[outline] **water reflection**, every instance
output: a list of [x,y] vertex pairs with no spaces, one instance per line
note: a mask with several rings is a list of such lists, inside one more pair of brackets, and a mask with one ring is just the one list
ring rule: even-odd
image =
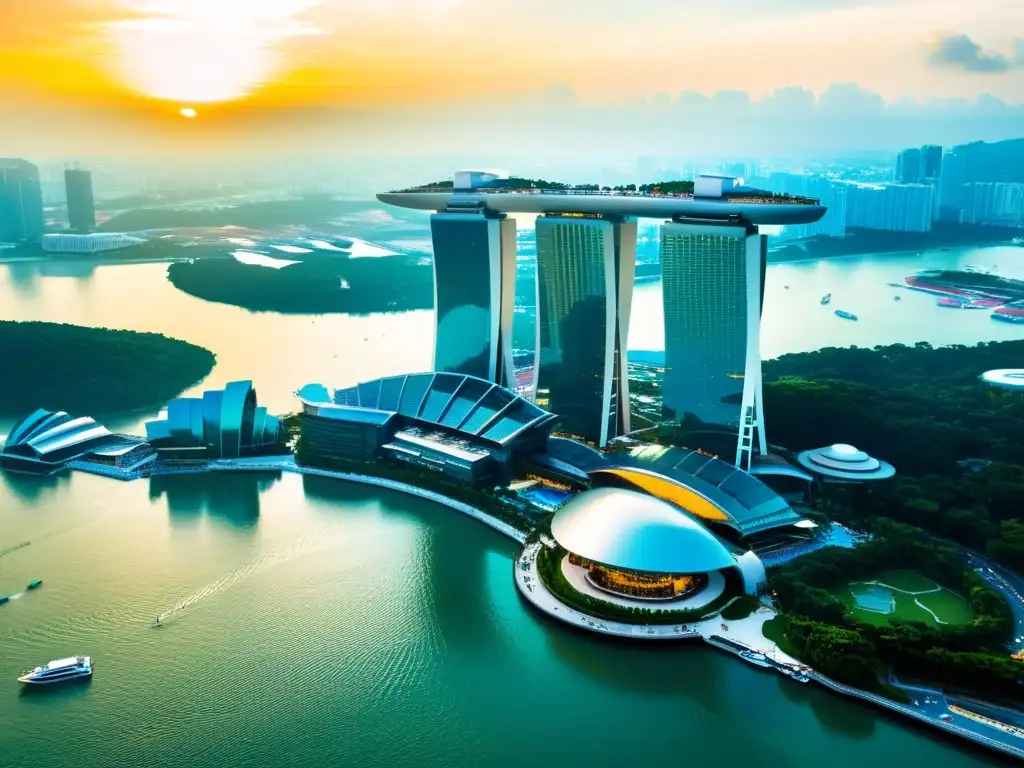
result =
[[779,690],[786,699],[802,707],[809,706],[816,719],[827,731],[840,734],[857,740],[870,739],[875,735],[877,719],[867,706],[846,698],[811,688],[807,685],[797,685],[788,680],[779,678]]
[[89,691],[92,683],[92,677],[68,681],[55,685],[22,685],[19,697],[24,706],[52,706],[56,703],[63,703],[80,697]]
[[149,499],[153,502],[165,496],[171,522],[175,525],[187,524],[203,515],[226,522],[241,529],[254,529],[258,522],[260,513],[260,494],[275,484],[281,477],[280,472],[248,472],[226,473],[209,473],[173,475],[159,475],[150,478]]
[[698,699],[703,706],[715,709],[717,704],[726,705],[724,678],[725,665],[717,663],[707,655],[719,653],[702,646],[701,641],[632,641],[620,638],[609,638],[558,624],[552,619],[545,622],[547,645],[557,658],[600,683],[631,692],[686,696]]
[[44,495],[51,493],[69,481],[66,473],[42,474],[32,474],[0,469],[0,482],[17,497],[28,502],[34,502],[38,500]]
[[[382,514],[407,519],[414,516],[420,522],[421,542],[417,547],[415,572],[422,574],[422,599],[436,615],[436,622],[446,645],[463,653],[490,647],[500,634],[495,618],[487,565],[488,558],[496,554],[508,557],[513,548],[497,533],[472,520],[462,519],[460,513],[437,504],[395,492],[327,478],[303,475],[303,488],[307,500],[325,503],[340,510],[371,506],[380,510]],[[507,579],[509,575],[502,568],[501,577]]]

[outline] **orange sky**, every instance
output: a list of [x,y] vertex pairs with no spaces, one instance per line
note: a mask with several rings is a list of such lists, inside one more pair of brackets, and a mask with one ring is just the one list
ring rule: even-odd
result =
[[[787,86],[801,86],[818,95],[835,83],[855,83],[890,102],[995,96],[1012,105],[1024,100],[1024,3],[1019,0],[695,0],[277,0],[0,0],[0,143],[51,147],[52,141],[36,135],[36,126],[74,127],[66,143],[78,142],[75,130],[121,150],[130,142],[205,135],[209,141],[245,140],[253,133],[272,138],[276,131],[316,131],[327,141],[335,128],[402,109],[417,111],[426,125],[455,101],[469,114],[514,114],[519,105],[545,99],[612,108],[673,99],[681,92],[745,91],[758,101]],[[936,39],[964,39],[972,61],[934,62]],[[185,106],[197,109],[198,119],[185,121],[178,113]]]
[[17,103],[87,103],[136,107],[150,98],[173,103],[238,101],[247,98],[261,105],[384,106],[534,90],[564,82],[586,101],[604,102],[691,90],[743,89],[756,98],[779,87],[798,84],[819,93],[832,82],[855,82],[890,99],[974,96],[987,91],[1013,103],[1024,100],[1024,67],[989,73],[942,70],[927,63],[929,40],[943,32],[965,33],[984,48],[1013,57],[1013,29],[1024,37],[1024,4],[1016,0],[805,0],[723,0],[710,11],[689,0],[651,0],[629,5],[616,0],[492,0],[485,3],[453,0],[11,0],[0,7],[0,89]]

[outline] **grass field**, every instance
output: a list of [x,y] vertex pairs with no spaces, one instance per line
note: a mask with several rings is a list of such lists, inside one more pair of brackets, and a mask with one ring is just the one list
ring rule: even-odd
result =
[[903,570],[885,571],[873,580],[883,583],[898,590],[909,592],[919,592],[933,590],[939,587],[935,582],[922,575],[915,572]]
[[[968,624],[973,617],[969,603],[956,593],[940,586],[923,575],[909,571],[897,570],[884,572],[866,582],[852,582],[836,591],[835,595],[847,606],[851,614],[861,621],[877,626],[881,626],[896,620],[921,622],[932,626]],[[894,600],[895,609],[888,613],[860,608],[854,596],[854,590],[863,593],[871,581],[876,584],[870,590],[877,593],[883,584]]]

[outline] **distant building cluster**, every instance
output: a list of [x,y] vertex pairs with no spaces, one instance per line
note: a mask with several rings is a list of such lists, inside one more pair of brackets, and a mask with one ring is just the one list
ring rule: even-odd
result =
[[939,212],[942,220],[957,223],[982,224],[994,226],[1019,227],[1024,226],[1024,138],[993,143],[977,142],[955,146],[943,157],[939,203]]
[[47,234],[43,236],[41,244],[44,251],[51,253],[90,254],[126,248],[146,242],[144,239],[118,233],[92,233],[90,234]]
[[932,230],[935,187],[929,184],[918,183],[908,184],[868,184],[856,182],[843,182],[847,189],[846,208],[846,223],[847,227],[898,232],[927,232]]
[[[0,158],[0,243],[37,243],[44,235],[46,225],[42,179],[38,167],[22,159]],[[91,171],[75,168],[64,170],[64,183],[67,211],[68,231],[82,235],[93,232],[96,227],[96,215]],[[70,250],[47,249],[55,252],[91,253],[110,248],[79,245]],[[70,248],[66,241],[61,247]]]

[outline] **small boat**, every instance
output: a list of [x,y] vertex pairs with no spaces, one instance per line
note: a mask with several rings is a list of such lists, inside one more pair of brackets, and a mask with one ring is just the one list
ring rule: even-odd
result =
[[9,602],[10,598],[6,596],[0,596],[0,605],[2,605],[8,602]]
[[835,310],[835,315],[840,318],[855,321],[859,319],[857,315],[846,311],[840,310]]
[[792,679],[798,682],[803,683],[808,683],[811,679],[806,675],[801,673],[801,674],[794,675]]
[[741,658],[756,666],[764,668],[771,668],[771,664],[763,653],[747,650],[749,651],[743,651],[739,654]]
[[893,298],[894,301],[901,301],[902,296],[896,295]]
[[826,305],[830,303],[832,298],[832,293],[826,293],[820,300],[821,305]]
[[29,590],[34,589],[42,585],[42,579],[37,579],[29,582],[27,587]]
[[151,624],[152,628],[161,628],[163,625],[161,621],[159,616],[158,616],[152,625]]
[[18,677],[18,681],[25,684],[34,684],[38,685],[53,684],[91,677],[92,673],[91,657],[84,657],[72,657],[52,661],[45,665],[36,668]]
[[784,289],[787,290],[791,289],[790,288],[790,286],[788,285],[784,285]]

